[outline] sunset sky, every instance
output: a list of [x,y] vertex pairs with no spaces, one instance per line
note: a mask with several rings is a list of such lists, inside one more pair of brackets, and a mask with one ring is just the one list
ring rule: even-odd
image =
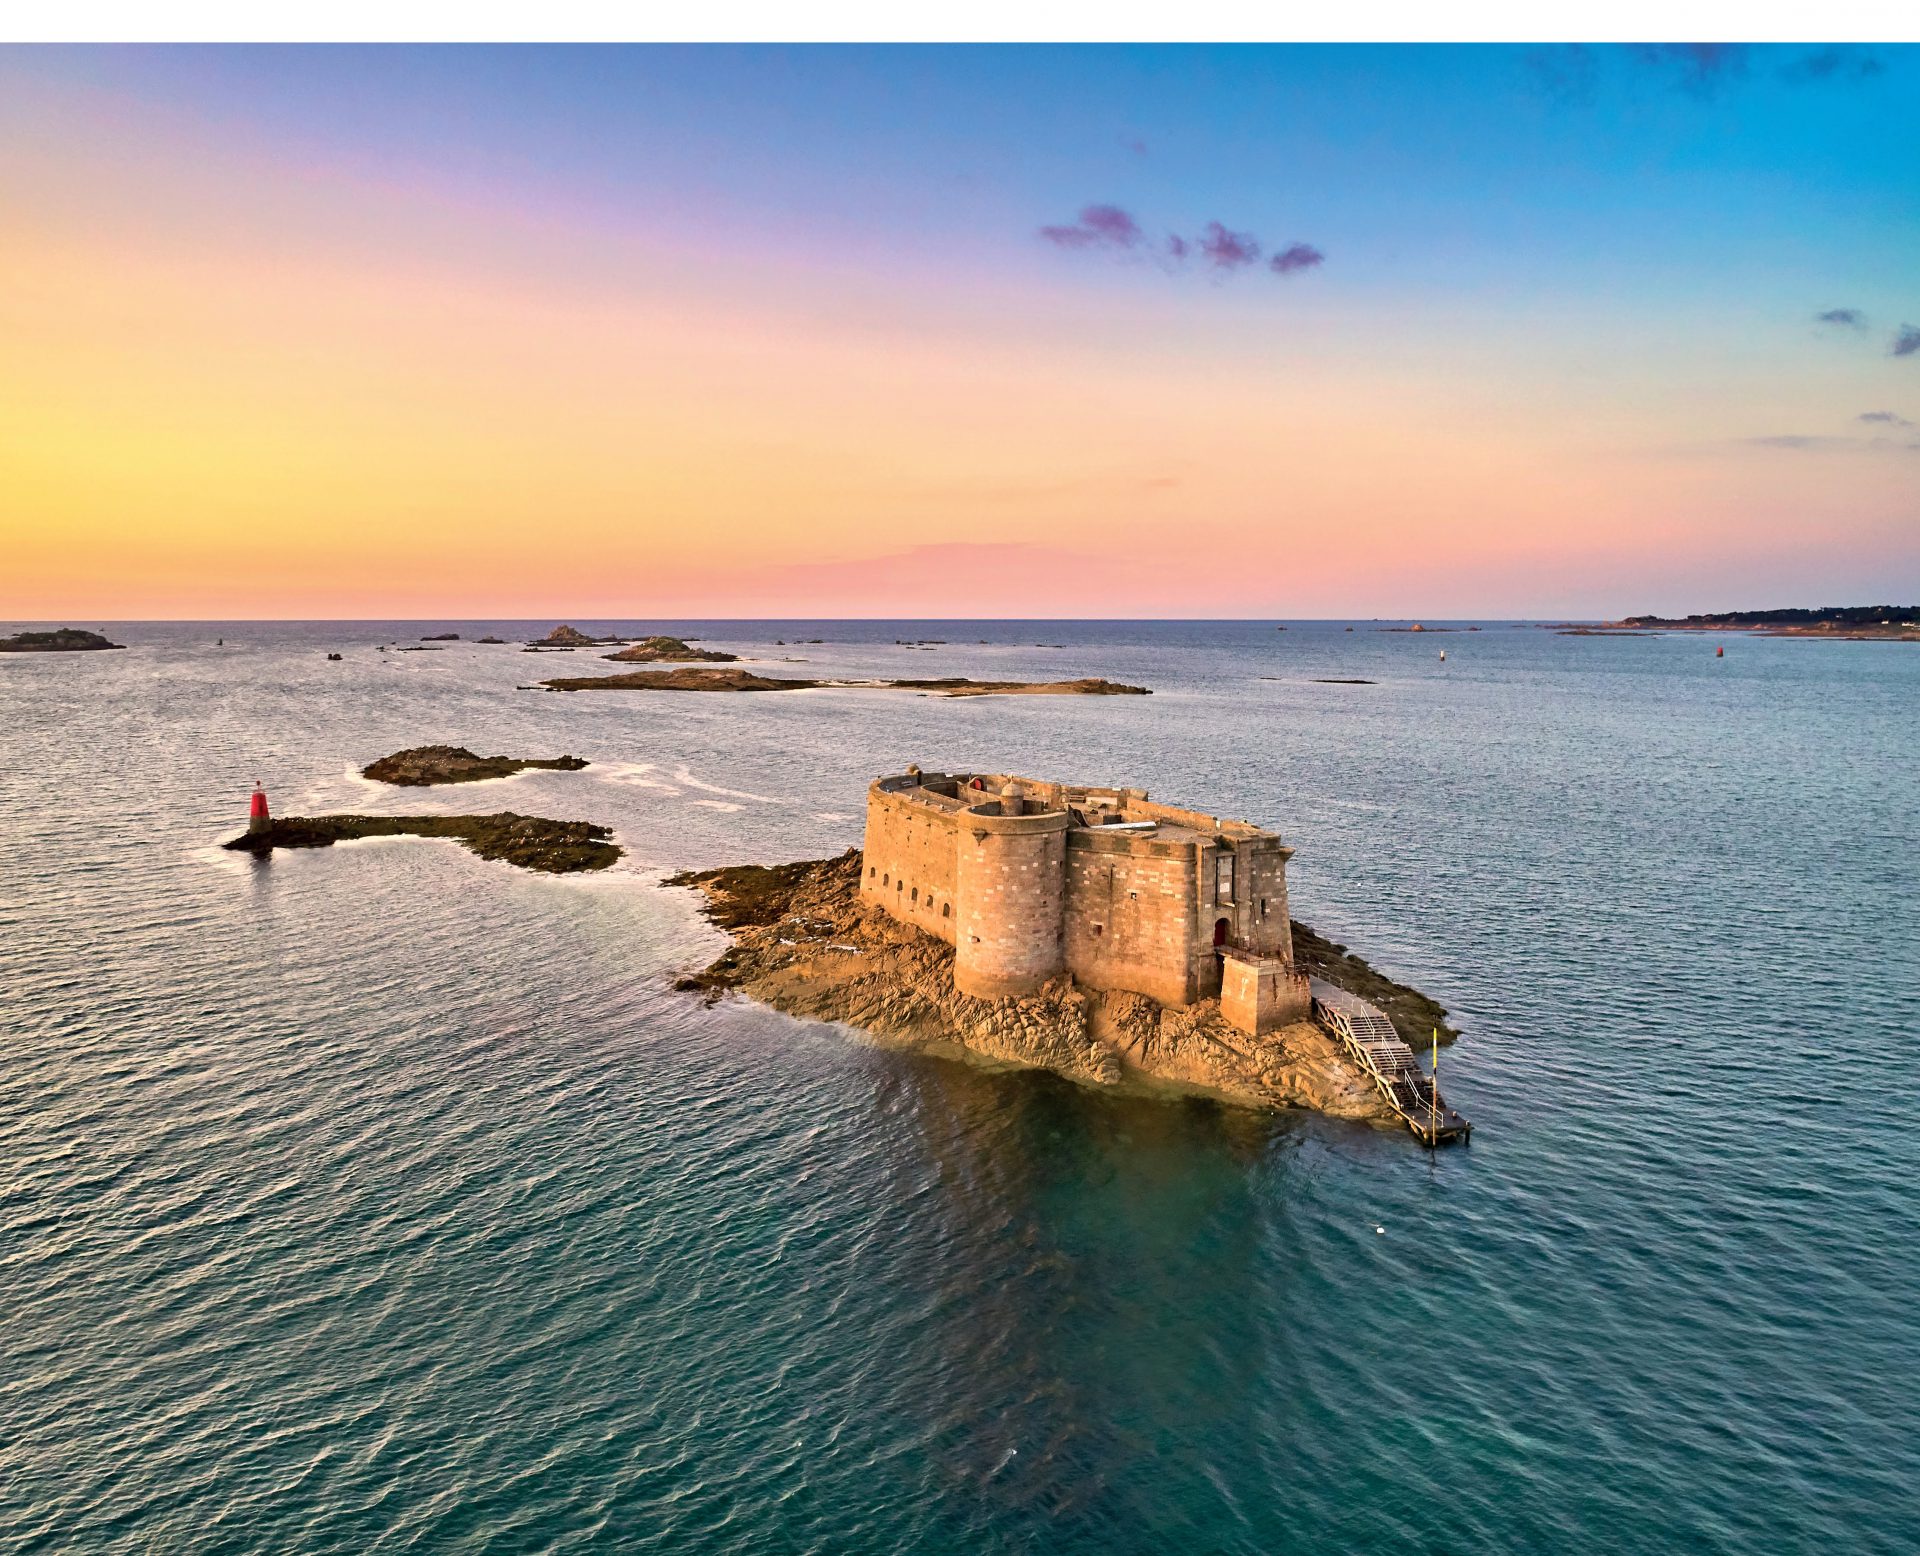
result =
[[24,621],[263,617],[1030,616],[1550,616],[1920,598],[1920,50],[1559,48],[8,48],[0,59],[0,617]]

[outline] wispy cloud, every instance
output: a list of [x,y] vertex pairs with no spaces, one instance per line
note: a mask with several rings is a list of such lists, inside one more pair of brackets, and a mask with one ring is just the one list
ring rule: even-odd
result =
[[1815,315],[1816,322],[1841,328],[1864,329],[1867,324],[1866,316],[1859,309],[1842,307],[1829,309]]
[[1788,450],[1820,450],[1844,448],[1857,446],[1858,440],[1825,435],[1793,434],[1781,434],[1747,438],[1740,441],[1749,446]]
[[1890,413],[1869,413],[1855,419],[1896,429],[1893,436],[1878,434],[1866,436],[1815,434],[1781,434],[1758,436],[1733,440],[1734,446],[1792,452],[1829,453],[1884,454],[1890,452],[1920,452],[1920,438],[1913,437],[1914,423]]
[[1763,62],[1770,78],[1792,86],[1819,86],[1861,82],[1887,73],[1886,59],[1868,46],[1827,45],[1795,53],[1786,46],[1767,46],[1763,51],[1749,44],[1728,42],[1664,42],[1615,45],[1553,44],[1526,50],[1523,64],[1539,90],[1563,104],[1577,106],[1595,103],[1604,87],[1623,70],[1628,77],[1653,82],[1701,100],[1711,99],[1756,75]]
[[1042,226],[1038,231],[1042,239],[1063,248],[1082,249],[1103,246],[1130,249],[1138,245],[1144,236],[1140,227],[1131,215],[1120,207],[1108,203],[1085,206],[1074,224]]
[[[1234,230],[1216,219],[1207,223],[1197,239],[1171,232],[1144,252],[1157,255],[1158,267],[1173,273],[1195,256],[1209,269],[1220,274],[1233,274],[1258,264],[1266,249],[1255,233]],[[1085,251],[1098,250],[1125,252],[1141,250],[1148,235],[1131,213],[1111,203],[1085,206],[1073,223],[1043,225],[1036,231],[1041,240],[1061,249]],[[1276,276],[1290,276],[1318,268],[1326,262],[1325,253],[1314,244],[1293,241],[1274,252],[1265,267]]]
[[1911,324],[1902,324],[1891,342],[1889,354],[1895,357],[1908,357],[1920,352],[1920,328]]
[[1879,56],[1866,49],[1828,46],[1809,53],[1783,66],[1778,73],[1782,80],[1802,84],[1870,78],[1885,73],[1886,65]]
[[1666,77],[1683,90],[1698,96],[1712,95],[1728,82],[1745,75],[1748,58],[1748,45],[1720,42],[1691,43],[1645,43],[1628,45],[1629,56],[1646,68]]

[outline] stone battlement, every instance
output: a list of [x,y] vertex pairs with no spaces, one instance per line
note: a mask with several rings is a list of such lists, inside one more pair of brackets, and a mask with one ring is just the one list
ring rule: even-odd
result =
[[1229,1020],[1262,1032],[1307,1014],[1306,984],[1293,973],[1285,871],[1291,851],[1275,833],[1246,822],[1155,803],[1143,789],[1072,786],[1008,774],[928,773],[913,768],[870,785],[861,898],[955,947],[955,984],[965,993],[991,999],[1032,993],[1064,970],[1092,989],[1138,992],[1174,1007],[1221,995]]

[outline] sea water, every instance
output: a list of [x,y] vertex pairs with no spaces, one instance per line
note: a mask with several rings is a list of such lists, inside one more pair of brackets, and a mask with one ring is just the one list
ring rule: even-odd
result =
[[[855,689],[770,695],[552,694],[530,684],[614,667],[470,641],[488,629],[524,641],[553,623],[109,624],[125,653],[0,657],[0,1548],[10,1552],[1907,1551],[1920,1539],[1920,1237],[1916,1237],[1920,647],[1744,638],[1587,638],[1510,625],[1415,635],[1379,623],[577,622],[584,629],[694,633],[774,674],[1121,679],[1152,697],[951,699]],[[672,989],[726,943],[663,874],[722,863],[825,856],[859,842],[867,781],[913,762],[1121,785],[1280,829],[1291,844],[1294,913],[1446,1003],[1466,1035],[1440,1061],[1446,1093],[1476,1125],[1471,1146],[1429,1155],[1408,1134],[1313,1116],[1129,1099],[872,1045],[852,1032]],[[606,874],[545,879],[417,838],[251,858],[223,851],[259,778],[280,813],[512,810],[613,825],[627,856]],[[454,789],[390,790],[356,776],[375,756],[428,741],[520,756],[585,755],[592,767]],[[380,651],[442,629],[464,639],[429,652]]]

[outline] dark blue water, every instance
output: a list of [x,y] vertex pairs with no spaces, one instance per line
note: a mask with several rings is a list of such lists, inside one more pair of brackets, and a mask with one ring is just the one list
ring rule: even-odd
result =
[[[943,700],[861,691],[758,696],[559,695],[517,687],[598,662],[462,643],[436,653],[377,653],[446,624],[116,625],[125,654],[0,657],[0,1551],[17,1552],[755,1551],[1907,1551],[1920,1542],[1920,1247],[1913,1216],[1920,973],[1920,647],[1746,639],[1580,639],[1511,628],[1428,636],[1310,624],[646,623],[827,674],[1105,675],[1154,687],[1151,699]],[[723,943],[659,877],[679,867],[822,855],[857,841],[867,779],[914,762],[1121,783],[1279,827],[1294,845],[1295,911],[1448,1003],[1467,1033],[1442,1061],[1475,1143],[1430,1157],[1407,1136],[1313,1117],[1112,1099],[1052,1079],[906,1055],[737,1002],[704,1007],[669,986]],[[258,776],[283,812],[506,808],[613,823],[629,857],[602,877],[538,879],[442,844],[400,838],[254,862],[221,851]],[[594,766],[450,792],[380,790],[353,770],[398,746],[444,740],[511,754],[584,754]]]

